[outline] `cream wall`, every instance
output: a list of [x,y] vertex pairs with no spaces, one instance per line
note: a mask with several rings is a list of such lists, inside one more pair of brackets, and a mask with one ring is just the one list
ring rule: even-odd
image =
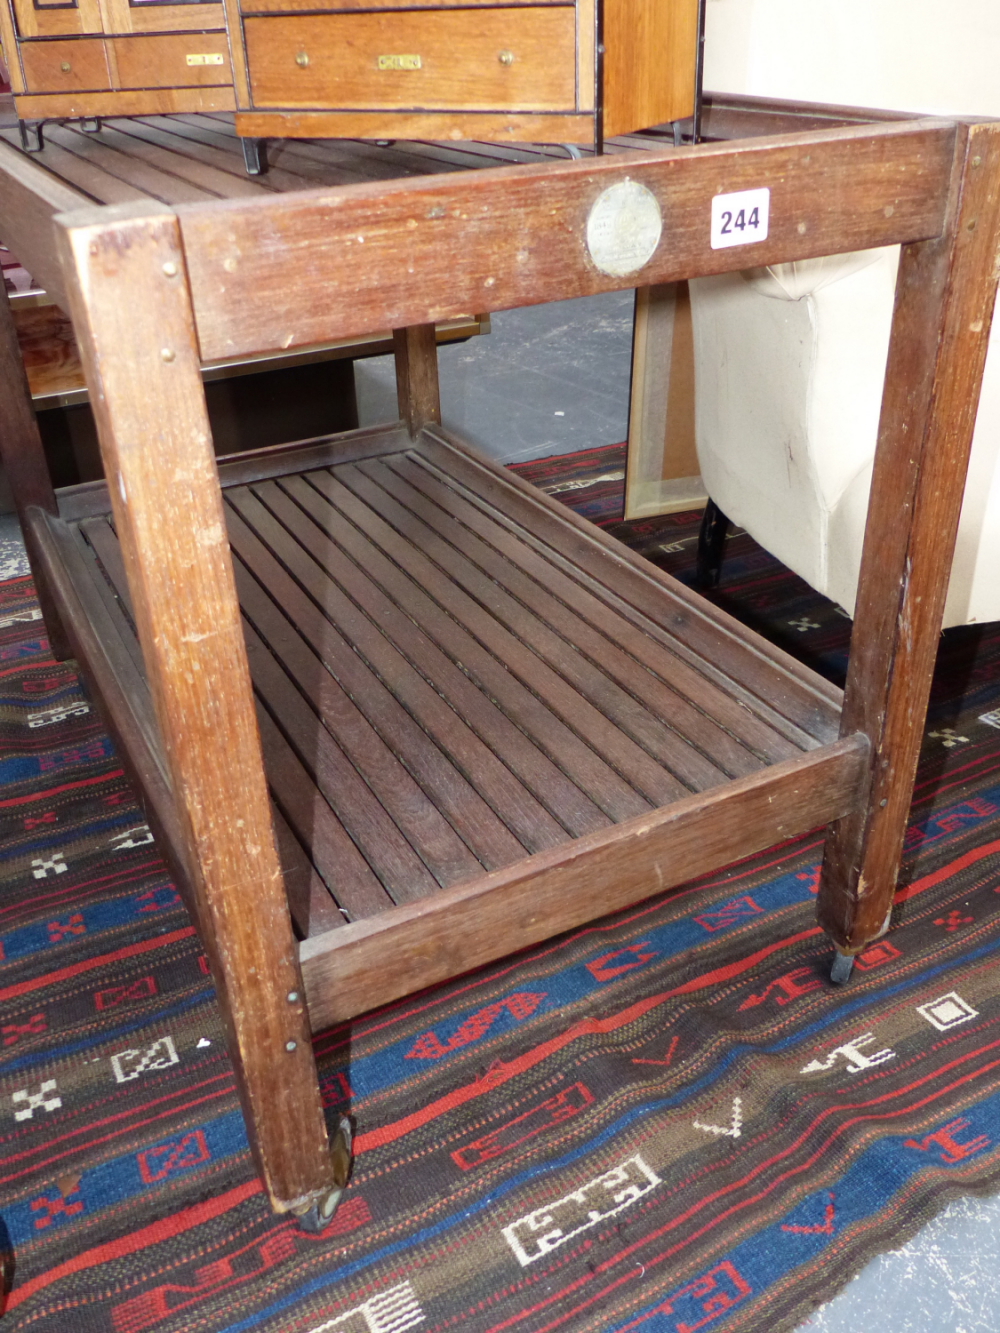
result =
[[705,88],[713,91],[762,95],[933,113],[1000,115],[1000,0],[706,0]]

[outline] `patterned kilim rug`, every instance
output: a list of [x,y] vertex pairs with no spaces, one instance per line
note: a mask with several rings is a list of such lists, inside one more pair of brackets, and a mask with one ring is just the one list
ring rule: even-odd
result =
[[[678,1333],[791,1330],[878,1251],[899,1243],[955,1195],[1000,1189],[1000,1004],[994,979],[1000,934],[1000,633],[996,626],[945,635],[892,933],[862,956],[850,987],[835,991],[826,980],[830,951],[812,916],[820,836],[807,836],[672,894],[318,1037],[316,1044],[329,1111],[349,1107],[360,1128],[354,1181],[329,1233],[315,1238],[271,1214],[251,1166],[204,957],[110,746],[70,667],[51,662],[28,577],[0,584],[0,1010],[3,1245],[13,1284],[2,1328],[40,1333],[231,1333],[250,1328],[286,1333],[548,1333]],[[740,534],[731,539],[719,601],[836,678],[845,660],[850,622]],[[683,577],[693,564],[696,514],[620,526],[623,454],[619,447],[519,470]]]

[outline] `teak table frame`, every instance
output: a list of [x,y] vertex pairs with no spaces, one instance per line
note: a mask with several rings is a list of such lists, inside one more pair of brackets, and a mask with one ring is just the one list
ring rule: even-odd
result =
[[[925,120],[777,136],[745,142],[177,207],[123,205],[55,217],[55,256],[39,243],[32,264],[48,289],[67,298],[81,348],[109,483],[53,495],[26,407],[5,397],[0,427],[55,648],[77,657],[129,762],[210,955],[256,1160],[276,1209],[324,1217],[344,1180],[344,1163],[331,1156],[310,1034],[815,827],[829,825],[818,915],[844,957],[858,951],[887,924],[918,754],[997,281],[1000,125]],[[494,309],[900,242],[903,249],[846,696],[560,506],[472,453],[440,427],[431,323],[468,309]],[[362,334],[395,327],[401,422],[215,463],[198,362]],[[585,238],[594,200],[627,177],[659,201],[663,233],[648,263],[620,278],[598,271]],[[753,247],[710,247],[712,197],[768,186],[771,231]],[[24,214],[49,217],[53,204],[8,177],[0,187],[25,190]],[[15,375],[9,328],[0,350]]]

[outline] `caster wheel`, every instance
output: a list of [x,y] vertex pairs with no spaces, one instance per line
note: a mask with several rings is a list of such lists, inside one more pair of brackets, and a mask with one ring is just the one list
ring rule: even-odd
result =
[[854,955],[844,954],[837,951],[835,955],[830,974],[831,981],[835,984],[842,985],[848,982],[852,974],[855,960]]
[[334,1169],[335,1186],[304,1212],[295,1214],[297,1223],[301,1230],[310,1234],[319,1234],[327,1227],[334,1217],[350,1177],[352,1162],[352,1130],[350,1121],[345,1117],[341,1117],[331,1145],[331,1157]]

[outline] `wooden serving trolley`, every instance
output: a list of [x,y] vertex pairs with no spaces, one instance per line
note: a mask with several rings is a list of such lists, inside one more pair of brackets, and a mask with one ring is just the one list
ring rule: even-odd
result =
[[[997,281],[1000,124],[914,120],[453,175],[166,207],[143,203],[65,212],[41,174],[0,157],[0,194],[16,227],[8,236],[71,311],[100,432],[107,484],[53,495],[22,403],[0,409],[4,446],[56,650],[76,656],[130,764],[209,952],[257,1163],[274,1205],[317,1229],[331,1216],[350,1169],[350,1128],[345,1118],[327,1131],[310,1034],[818,826],[829,825],[818,916],[837,947],[838,971],[887,925],[918,754]],[[903,246],[854,642],[845,695],[595,529],[482,458],[440,427],[432,323],[462,311],[519,305],[900,242]],[[215,463],[199,362],[357,335],[394,327],[401,421]],[[743,207],[749,243],[719,244]],[[0,350],[15,375],[9,335]]]

